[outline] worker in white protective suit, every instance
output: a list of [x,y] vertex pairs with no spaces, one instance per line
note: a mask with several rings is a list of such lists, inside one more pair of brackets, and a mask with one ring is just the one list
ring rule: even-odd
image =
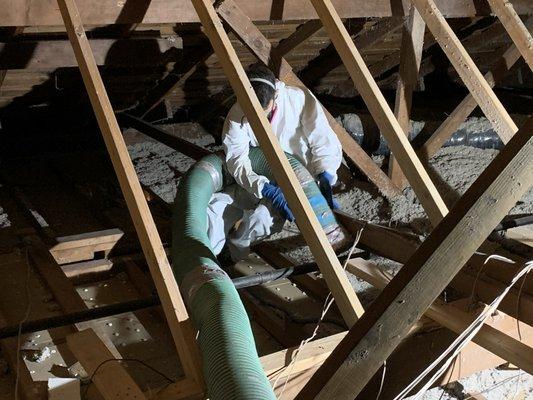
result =
[[[294,218],[280,188],[264,176],[258,175],[252,170],[250,160],[248,156],[250,147],[260,146],[240,106],[237,102],[228,113],[223,129],[223,143],[227,168],[231,175],[235,178],[236,184],[229,186],[224,192],[214,194],[208,206],[208,233],[214,252],[218,255],[227,241],[233,261],[237,261],[247,256],[251,244],[281,230],[286,219],[293,222]],[[339,141],[329,124],[320,104],[309,90],[286,86],[283,82],[276,80],[274,74],[267,67],[255,64],[251,67],[247,74],[254,90],[271,124],[272,129],[284,151],[296,157],[316,179],[323,194],[332,208],[338,208],[332,196],[332,186],[337,182],[337,172],[342,160],[342,149]]]

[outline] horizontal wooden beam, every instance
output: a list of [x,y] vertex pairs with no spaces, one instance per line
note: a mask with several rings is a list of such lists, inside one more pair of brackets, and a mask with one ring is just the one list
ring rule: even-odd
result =
[[[178,0],[171,2],[164,0],[147,0],[115,2],[104,0],[96,0],[89,2],[80,2],[81,17],[86,25],[125,24],[138,23],[151,24],[200,22],[190,0]],[[62,25],[61,17],[55,0],[0,0],[0,26],[57,26]],[[250,2],[246,0],[238,0],[238,3],[249,16],[255,21],[282,20],[297,20],[318,19],[308,1],[304,0],[289,0],[282,2],[280,8],[276,0],[268,0],[257,2]],[[400,16],[405,15],[405,10],[393,0],[378,0],[370,2],[366,0],[335,0],[335,6],[343,18],[358,18]],[[438,6],[446,17],[463,17],[486,16],[490,14],[490,10],[483,0],[438,0]],[[513,0],[515,8],[519,14],[530,14],[532,6],[530,0]]]
[[[93,39],[89,41],[95,57],[96,64],[100,66],[121,66],[134,67],[159,65],[178,60],[177,49],[182,49],[182,39],[176,35],[168,38],[138,39]],[[0,43],[0,69],[6,70],[15,69],[46,70],[67,67],[76,67],[77,63],[74,53],[68,40],[44,40],[42,41],[14,41],[7,43]]]
[[358,322],[299,394],[297,399],[353,399],[357,396],[409,331],[410,327],[417,321],[507,213],[533,184],[533,116],[528,121],[459,200],[451,211],[431,233]]

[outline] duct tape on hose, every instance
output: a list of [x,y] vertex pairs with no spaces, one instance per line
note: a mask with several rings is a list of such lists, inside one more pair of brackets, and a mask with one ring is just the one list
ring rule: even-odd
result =
[[214,280],[223,279],[231,280],[231,279],[224,270],[217,266],[202,264],[194,268],[185,275],[180,285],[180,289],[186,303],[190,307],[193,299],[198,290],[205,284]]
[[203,160],[201,160],[196,163],[195,167],[203,170],[209,174],[211,178],[213,185],[213,192],[217,192],[223,188],[223,177],[212,164]]

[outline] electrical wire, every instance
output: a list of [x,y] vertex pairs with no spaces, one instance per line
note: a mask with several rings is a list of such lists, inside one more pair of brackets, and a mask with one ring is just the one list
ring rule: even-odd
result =
[[135,362],[140,364],[149,369],[158,375],[169,381],[169,383],[175,383],[176,381],[172,379],[165,374],[143,361],[138,359],[126,358],[122,358],[120,359],[116,358],[112,358],[103,361],[99,364],[89,378],[90,382],[85,389],[83,397],[86,397],[91,384],[94,378],[101,367],[106,364],[112,362],[120,362],[118,363],[127,362]]
[[[288,371],[284,384],[278,396],[278,400],[282,400],[282,397],[294,368],[297,360],[304,347],[317,336],[319,328],[334,300],[331,292],[329,292],[324,302],[321,315],[315,326],[314,330],[310,336],[302,341],[299,346],[293,354],[291,361],[286,368]],[[343,265],[343,270],[345,271],[348,263],[361,237],[364,227],[358,231],[353,244],[348,253],[348,256]],[[271,387],[275,388],[281,376],[280,372]]]
[[[529,272],[533,267],[533,261],[528,261],[525,265],[523,269],[514,277],[509,286],[506,287],[501,294],[492,301],[489,306],[485,308],[466,330],[458,336],[456,340],[430,365],[393,400],[402,400],[424,379],[436,368],[439,363],[443,362],[442,366],[436,370],[422,388],[414,395],[414,399],[419,399],[428,389],[447,369],[451,363],[460,352],[472,339],[482,327],[485,321],[494,311],[499,305],[503,299],[520,278]],[[491,255],[485,260],[485,264],[491,259],[495,259],[513,264],[515,262],[499,255]]]

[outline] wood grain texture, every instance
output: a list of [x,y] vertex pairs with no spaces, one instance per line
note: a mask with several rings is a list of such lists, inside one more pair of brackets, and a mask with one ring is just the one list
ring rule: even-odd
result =
[[[266,65],[271,65],[276,62],[273,59],[271,43],[252,22],[233,0],[226,0],[217,8],[217,12],[220,16],[231,28],[234,32],[254,55]],[[323,107],[325,113],[329,123],[339,139],[341,143],[345,157],[365,174],[371,182],[373,182],[383,195],[388,198],[393,198],[401,194],[397,187],[393,185],[388,177],[355,141],[327,110]],[[291,67],[286,60],[282,58],[277,69],[279,72],[279,79],[290,85],[305,88],[305,86],[293,71]]]
[[509,0],[487,0],[491,8],[500,21],[519,50],[528,66],[533,72],[533,38],[528,28],[517,14],[513,5]]
[[533,116],[528,121],[461,198],[450,212],[422,244],[349,333],[298,396],[299,399],[353,399],[359,394],[369,380],[406,335],[413,324],[417,321],[487,237],[494,228],[530,187],[533,183]]
[[[424,45],[425,24],[416,8],[412,7],[402,33],[402,39],[400,51],[400,62],[394,110],[394,114],[406,136],[409,137],[410,129],[410,118],[413,92],[418,84],[418,79]],[[406,179],[393,153],[390,154],[389,161],[389,165],[388,174],[394,184],[402,190],[406,185]]]
[[324,26],[343,61],[358,91],[361,95],[381,132],[389,144],[410,184],[417,195],[432,224],[436,225],[448,212],[447,208],[437,189],[420,161],[367,67],[364,61],[348,33],[330,0],[311,0],[312,3],[321,19]]
[[105,400],[145,400],[147,399],[142,391],[119,361],[108,361],[116,359],[115,355],[111,352],[92,329],[89,329],[67,336],[66,340],[69,348],[81,364]]
[[516,132],[518,128],[488,83],[483,76],[462,44],[449,25],[433,0],[413,0],[413,3],[421,14],[427,25],[444,52],[468,89],[504,143],[507,143]]
[[196,380],[199,384],[203,381],[199,354],[194,337],[194,331],[158,233],[123,138],[91,50],[82,22],[79,11],[74,0],[58,0],[60,10],[92,105],[101,131],[140,241],[163,307],[184,370],[187,376]]
[[[124,24],[141,23],[150,24],[200,22],[190,0],[178,0],[171,2],[167,0],[138,0],[134,2],[113,2],[106,0],[95,0],[90,2],[80,2],[80,10],[82,18],[86,25],[102,25],[119,23]],[[1,0],[0,5],[0,26],[54,26],[62,25],[62,20],[55,0]],[[280,20],[296,20],[317,19],[316,15],[307,0],[288,0],[283,2],[281,8],[276,0],[266,0],[259,2],[252,2],[245,0],[238,0],[239,6],[255,21]],[[391,0],[377,0],[370,2],[366,0],[335,0],[335,5],[343,18],[353,18],[386,17],[394,15],[403,16],[406,12],[400,7],[395,6]],[[481,0],[438,0],[438,4],[446,17],[462,17],[487,16],[491,11]],[[521,14],[531,13],[532,6],[529,0],[514,0],[516,10]]]
[[266,117],[265,113],[260,105],[242,66],[215,10],[209,0],[193,0],[193,4],[202,22],[203,27],[232,86],[235,92],[237,99],[257,138],[273,173],[286,198],[301,231],[308,244],[348,326],[352,326],[363,313],[363,309],[337,258],[310,205],[297,178],[279,144]]

